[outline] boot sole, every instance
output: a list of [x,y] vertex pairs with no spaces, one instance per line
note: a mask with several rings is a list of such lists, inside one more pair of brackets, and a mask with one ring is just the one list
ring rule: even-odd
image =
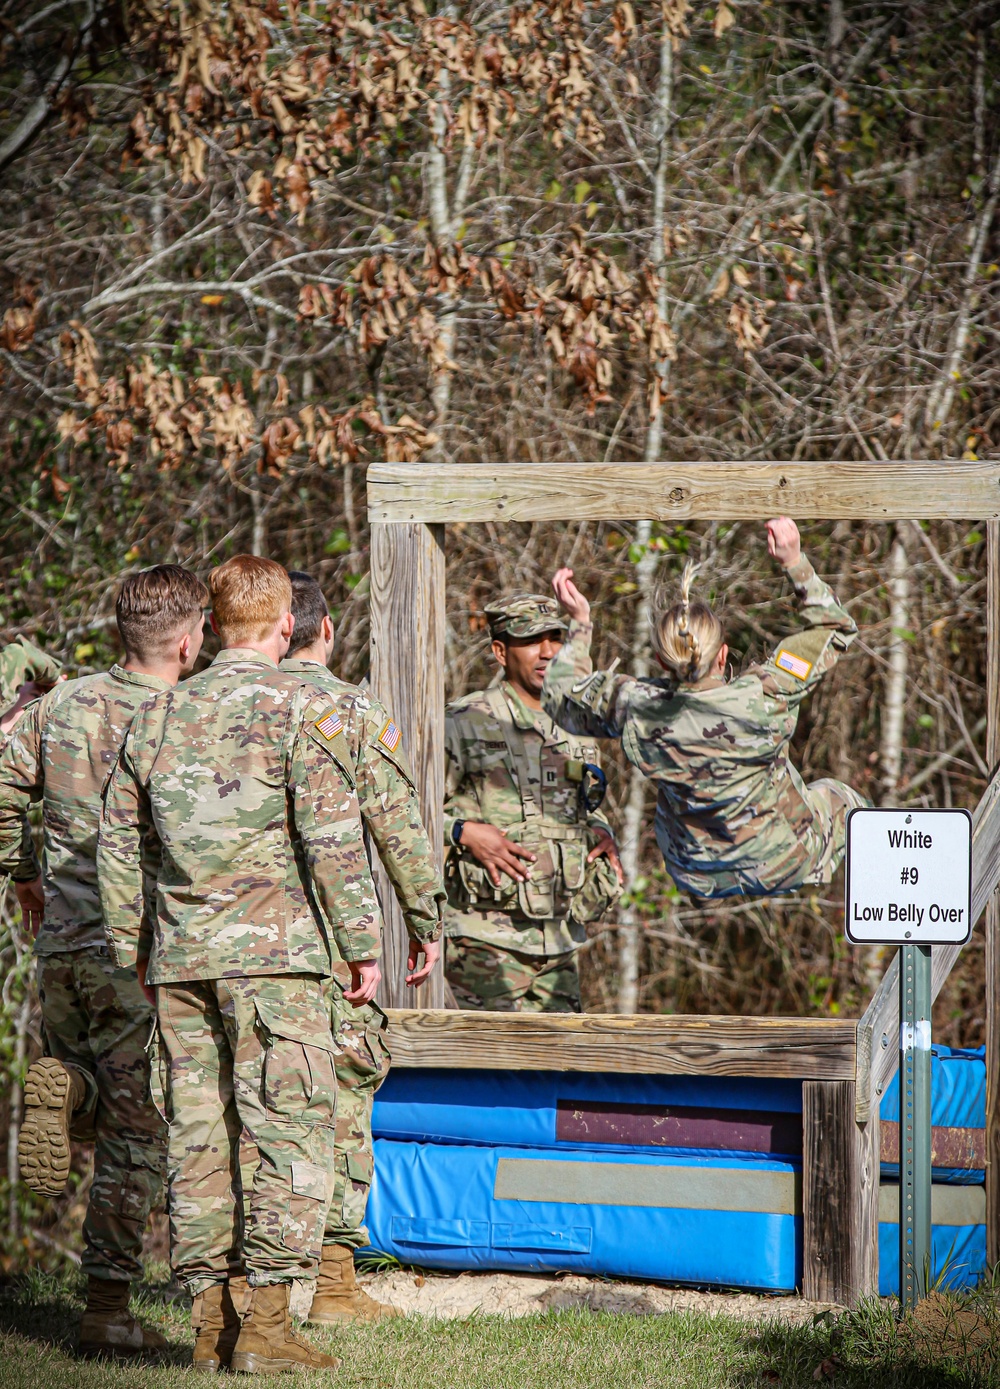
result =
[[301,1361],[282,1358],[263,1357],[255,1353],[236,1352],[230,1364],[230,1372],[267,1375],[294,1372],[317,1372],[339,1368],[342,1360],[332,1357],[333,1364],[326,1366],[314,1366]]
[[25,1115],[18,1141],[18,1162],[21,1179],[36,1194],[52,1198],[59,1195],[66,1189],[71,1167],[70,1125],[73,1089],[71,1076],[62,1064],[53,1058],[42,1058],[30,1066],[25,1083],[24,1095]]

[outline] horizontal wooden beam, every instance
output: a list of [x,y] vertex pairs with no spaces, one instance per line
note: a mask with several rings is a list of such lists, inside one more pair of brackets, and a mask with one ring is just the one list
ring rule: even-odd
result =
[[536,1070],[691,1075],[747,1076],[826,1080],[855,1080],[856,1024],[851,1021],[702,1016],[531,1014],[399,1009],[389,1011],[393,1064],[400,1067]]
[[369,520],[376,522],[447,522],[658,519],[666,522],[699,519],[763,520],[781,513],[801,518],[887,521],[906,518],[990,519],[1000,517],[1000,462],[907,462],[715,463],[685,462],[635,463],[371,464],[367,474]]
[[[859,1123],[865,1123],[877,1110],[882,1097],[898,1066],[899,1052],[899,954],[894,958],[869,1006],[858,1024],[857,1057],[856,1117]],[[972,922],[976,923],[1000,881],[1000,776],[999,772],[990,782],[973,815]],[[931,998],[936,999],[964,948],[958,945],[932,947]]]

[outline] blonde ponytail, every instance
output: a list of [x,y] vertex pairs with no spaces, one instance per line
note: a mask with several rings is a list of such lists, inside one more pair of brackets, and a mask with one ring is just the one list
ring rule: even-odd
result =
[[685,566],[681,581],[680,602],[654,613],[652,637],[655,650],[670,673],[681,683],[695,684],[709,673],[723,642],[723,629],[721,623],[710,607],[703,603],[691,601],[691,587],[699,568],[689,560]]

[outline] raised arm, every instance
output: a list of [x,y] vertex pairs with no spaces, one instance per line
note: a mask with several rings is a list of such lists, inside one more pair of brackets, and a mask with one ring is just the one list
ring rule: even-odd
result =
[[591,644],[593,632],[589,603],[573,582],[573,571],[565,568],[558,570],[553,580],[554,591],[572,620],[561,649],[548,667],[541,696],[543,707],[556,724],[574,734],[619,739],[625,724],[629,694],[636,682],[630,676],[592,670]]
[[799,702],[850,646],[859,632],[853,618],[839,602],[830,588],[816,573],[808,559],[801,554],[797,527],[790,518],[778,518],[768,524],[769,551],[785,571],[793,585],[803,627],[780,642],[763,669],[766,678],[774,683],[786,699]]

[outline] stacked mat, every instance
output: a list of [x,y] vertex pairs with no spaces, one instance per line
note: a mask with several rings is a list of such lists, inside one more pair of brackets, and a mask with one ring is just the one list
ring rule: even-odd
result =
[[[932,1278],[946,1288],[972,1287],[987,1267],[985,1212],[985,1123],[986,1097],[985,1049],[956,1049],[935,1046],[932,1051]],[[897,1072],[880,1106],[882,1155],[879,1219],[879,1284],[882,1295],[899,1292],[899,1077]]]
[[[801,1282],[801,1084],[792,1081],[528,1072],[399,1069],[392,1072],[374,1102],[376,1172],[367,1216],[373,1247],[406,1263],[453,1269],[555,1270],[791,1293]],[[935,1122],[942,1128],[969,1130],[976,1115],[974,1096],[985,1090],[982,1055],[943,1053],[934,1060]],[[976,1224],[935,1230],[935,1255],[951,1258],[952,1282],[971,1281],[985,1262],[984,1231]],[[880,1226],[883,1292],[899,1274],[890,1196],[883,1195],[887,1211]],[[950,1191],[982,1191],[983,1170],[958,1162],[935,1173]],[[942,1154],[955,1159],[960,1139],[950,1131]],[[882,1107],[886,1120],[899,1112],[891,1090]],[[883,1177],[892,1180],[891,1130]]]

